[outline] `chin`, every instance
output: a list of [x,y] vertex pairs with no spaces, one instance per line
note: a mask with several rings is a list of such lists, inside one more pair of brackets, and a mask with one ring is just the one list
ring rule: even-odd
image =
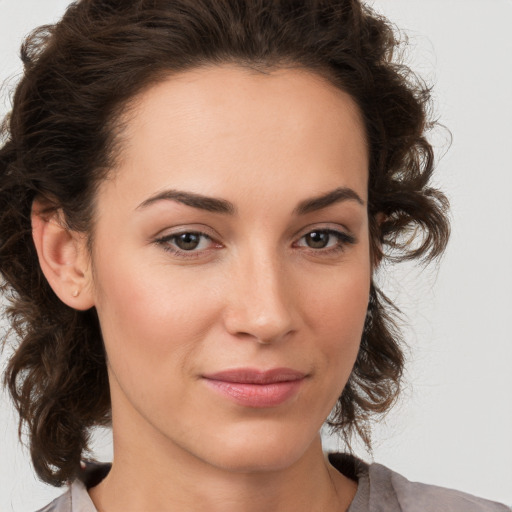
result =
[[293,431],[289,429],[274,429],[268,427],[244,432],[240,431],[236,434],[215,439],[210,446],[206,448],[201,458],[211,465],[230,472],[243,473],[278,471],[288,468],[293,465],[316,443],[320,443],[319,432],[309,433]]

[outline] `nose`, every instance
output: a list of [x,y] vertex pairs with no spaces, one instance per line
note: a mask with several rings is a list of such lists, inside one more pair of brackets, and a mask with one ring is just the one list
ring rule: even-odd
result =
[[231,334],[239,337],[252,339],[262,344],[276,343],[286,337],[297,328],[296,315],[293,302],[293,287],[289,277],[289,273],[285,272],[282,265],[274,258],[260,254],[254,255],[239,262],[230,277],[228,299],[224,313],[224,321],[226,330]]

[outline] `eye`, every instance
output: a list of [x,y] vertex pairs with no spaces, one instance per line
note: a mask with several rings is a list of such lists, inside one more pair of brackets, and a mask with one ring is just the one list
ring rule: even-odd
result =
[[207,251],[215,245],[215,244],[211,237],[204,233],[196,231],[186,231],[178,233],[170,234],[157,239],[156,243],[162,246],[167,251],[173,254],[183,257],[196,257],[205,251]]
[[300,247],[304,247],[315,250],[317,252],[327,253],[336,252],[340,252],[344,250],[346,245],[355,243],[354,237],[343,232],[331,229],[315,229],[302,236],[297,244]]
[[199,248],[204,249],[201,245],[205,246],[205,242],[210,239],[205,235],[195,232],[186,232],[172,237],[171,240],[180,250],[191,251]]
[[304,236],[305,243],[311,248],[322,249],[328,246],[333,240],[336,241],[336,240],[332,233],[324,231],[313,231]]

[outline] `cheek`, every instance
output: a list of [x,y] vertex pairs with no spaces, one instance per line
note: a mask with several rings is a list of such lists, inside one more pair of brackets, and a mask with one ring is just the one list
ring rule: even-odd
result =
[[316,334],[315,338],[319,348],[321,347],[323,368],[320,369],[331,382],[339,395],[351,372],[357,356],[363,332],[367,312],[371,275],[370,264],[355,266],[348,272],[340,271],[337,277],[324,281],[324,286],[315,294],[310,294],[307,300],[307,308],[308,314],[304,316],[309,320],[311,331]]
[[368,265],[360,265],[342,269],[323,279],[309,282],[306,286],[310,289],[305,300],[307,315],[315,325],[315,329],[324,331],[334,336],[336,332],[339,338],[347,340],[358,338],[357,334],[361,333],[368,305],[371,273]]
[[[146,258],[129,256],[138,252],[125,249],[102,255],[95,263],[96,303],[110,368],[126,392],[137,395],[142,402],[159,400],[156,396],[150,397],[147,393],[161,394],[163,388],[171,389],[174,397],[181,400],[186,395],[185,384],[207,355],[211,361],[233,348],[223,329],[222,316],[231,288],[237,284],[231,280],[229,269],[210,268],[198,269],[175,268],[159,259],[148,262]],[[297,335],[286,349],[286,355],[278,354],[279,360],[300,358],[298,351],[325,376],[331,390],[326,398],[331,400],[348,378],[358,351],[367,307],[370,280],[369,259],[364,257],[364,247],[342,265],[330,267],[314,264],[304,267],[289,266],[283,295],[297,316]]]
[[211,327],[216,317],[216,301],[210,288],[198,286],[192,276],[163,270],[159,267],[131,261],[124,259],[115,259],[117,263],[97,268],[97,280],[100,284],[97,291],[97,308],[110,368],[116,373],[119,379],[137,386],[137,381],[156,378],[160,369],[168,375],[175,374],[188,366],[198,347],[197,343]]

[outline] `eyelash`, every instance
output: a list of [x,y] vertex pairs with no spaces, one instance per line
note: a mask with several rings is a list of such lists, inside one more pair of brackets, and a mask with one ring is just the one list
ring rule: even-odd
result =
[[[313,233],[318,233],[325,234],[336,237],[338,241],[334,246],[326,248],[317,248],[305,247],[307,251],[319,255],[327,256],[341,253],[345,251],[347,245],[352,245],[357,241],[354,237],[343,232],[328,228],[312,229],[300,237],[300,240]],[[201,257],[203,254],[211,249],[195,250],[186,251],[169,245],[179,237],[186,234],[196,236],[213,241],[212,237],[205,233],[200,231],[194,231],[192,230],[175,233],[156,239],[155,242],[163,248],[167,252],[184,259],[193,259]]]
[[344,232],[327,228],[321,228],[317,229],[314,229],[301,236],[299,240],[305,239],[303,238],[314,233],[326,234],[337,238],[337,243],[330,247],[317,249],[309,247],[306,247],[307,250],[318,255],[318,254],[326,256],[342,253],[346,250],[346,246],[355,244],[356,240],[354,237]]
[[161,245],[164,250],[176,256],[178,256],[184,259],[193,259],[201,257],[204,253],[210,249],[199,250],[201,251],[193,250],[187,251],[171,246],[171,242],[175,240],[179,237],[186,234],[198,236],[204,239],[213,240],[209,235],[203,232],[191,230],[189,231],[184,231],[165,236],[157,239],[154,241],[159,245]]

